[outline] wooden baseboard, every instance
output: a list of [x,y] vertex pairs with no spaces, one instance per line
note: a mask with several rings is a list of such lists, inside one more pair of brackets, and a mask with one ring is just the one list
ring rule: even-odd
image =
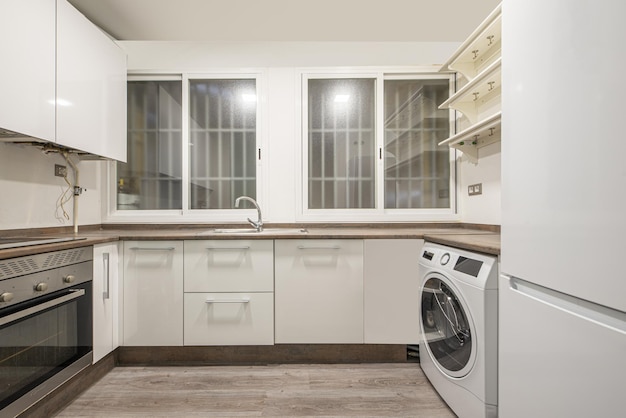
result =
[[118,365],[123,366],[195,365],[249,365],[272,364],[316,363],[321,364],[344,363],[388,363],[407,362],[407,346],[392,344],[279,344],[264,346],[209,346],[159,347],[118,347]]

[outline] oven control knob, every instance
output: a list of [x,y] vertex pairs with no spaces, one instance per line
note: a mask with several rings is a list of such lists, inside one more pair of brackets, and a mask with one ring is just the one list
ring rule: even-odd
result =
[[14,298],[14,294],[9,292],[5,292],[5,293],[0,294],[0,302],[9,302],[13,300]]
[[44,282],[42,282],[35,285],[34,290],[40,292],[46,291],[48,288],[48,284]]
[[68,275],[63,278],[63,281],[66,283],[72,283],[76,280],[76,276],[72,275]]

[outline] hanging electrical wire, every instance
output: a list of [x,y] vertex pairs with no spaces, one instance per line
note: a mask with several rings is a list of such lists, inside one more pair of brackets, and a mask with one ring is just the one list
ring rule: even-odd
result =
[[67,203],[72,199],[73,195],[73,187],[72,183],[68,180],[67,169],[63,178],[67,186],[57,200],[56,205],[55,216],[57,220],[61,223],[65,223],[66,220],[69,221],[70,217],[64,206]]

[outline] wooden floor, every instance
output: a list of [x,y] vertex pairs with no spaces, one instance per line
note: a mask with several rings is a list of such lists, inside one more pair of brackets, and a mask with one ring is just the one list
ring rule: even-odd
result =
[[318,417],[455,417],[427,380],[417,363],[386,364],[231,366],[173,367],[117,367],[57,415],[57,417]]

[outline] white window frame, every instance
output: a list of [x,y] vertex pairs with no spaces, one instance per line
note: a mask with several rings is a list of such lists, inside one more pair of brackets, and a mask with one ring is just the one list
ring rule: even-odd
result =
[[[450,94],[454,93],[454,75],[438,73],[439,67],[423,67],[399,68],[395,67],[385,68],[301,68],[296,71],[296,81],[301,87],[296,98],[300,116],[298,123],[300,138],[296,147],[295,161],[300,165],[297,169],[297,184],[301,185],[296,206],[296,220],[303,222],[403,222],[430,221],[457,221],[461,218],[457,210],[457,197],[458,193],[456,177],[456,151],[452,148],[449,153],[450,171],[450,208],[400,209],[385,209],[384,204],[384,159],[376,158],[375,209],[308,209],[308,80],[313,79],[367,78],[375,78],[376,82],[376,121],[375,134],[376,152],[384,148],[384,80],[430,79],[447,79],[450,84]],[[455,114],[450,110],[450,133],[455,132]]]
[[[267,73],[265,69],[224,69],[202,72],[184,71],[166,74],[154,72],[128,73],[127,81],[162,81],[181,80],[182,87],[182,210],[117,210],[117,183],[116,162],[109,162],[107,169],[107,198],[103,205],[106,213],[105,222],[114,223],[222,223],[233,222],[240,223],[248,217],[256,219],[256,209],[190,209],[189,194],[190,185],[189,146],[190,142],[189,133],[189,80],[232,79],[254,79],[256,83],[257,104],[256,117],[256,201],[264,208],[264,196],[268,196],[263,166],[267,156],[263,156],[263,150],[267,150],[267,117],[266,113],[267,93]],[[264,216],[271,215],[264,210]]]

